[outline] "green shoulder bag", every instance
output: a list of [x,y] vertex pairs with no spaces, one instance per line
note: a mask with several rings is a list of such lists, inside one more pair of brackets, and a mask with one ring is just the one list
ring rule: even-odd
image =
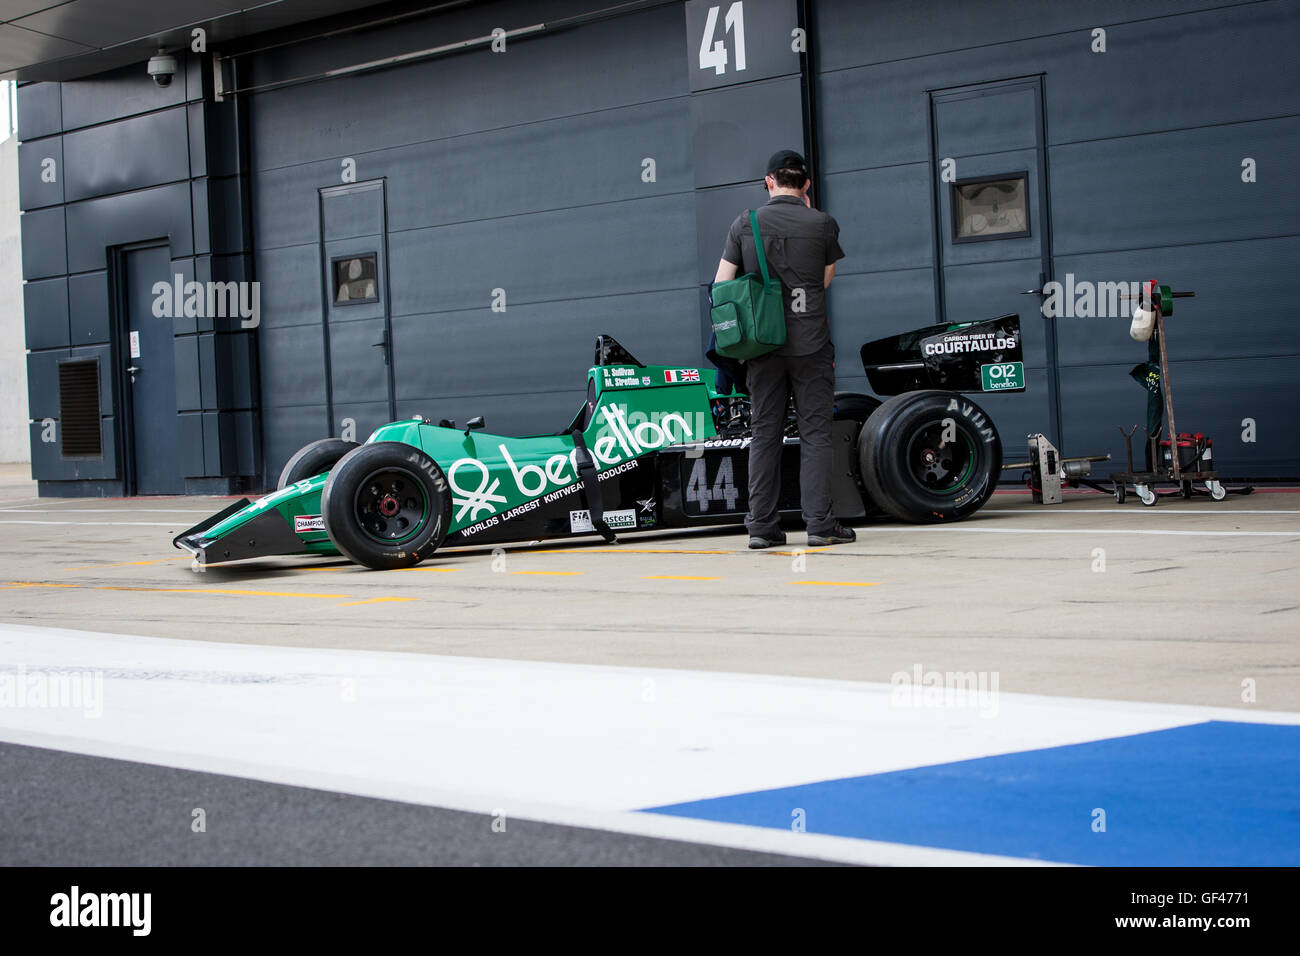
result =
[[755,209],[749,213],[761,275],[752,273],[712,285],[711,319],[716,351],[724,357],[741,360],[753,359],[785,345],[787,334],[781,281],[770,276]]

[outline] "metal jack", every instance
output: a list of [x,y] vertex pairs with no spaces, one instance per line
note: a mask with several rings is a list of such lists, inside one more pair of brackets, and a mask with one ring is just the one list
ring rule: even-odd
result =
[[1059,450],[1043,434],[1032,434],[1028,436],[1029,460],[1024,462],[1014,462],[1003,465],[1003,470],[1029,469],[1029,486],[1035,503],[1046,504],[1060,504],[1063,500],[1063,486],[1074,487],[1085,485],[1101,491],[1109,491],[1090,479],[1092,462],[1111,460],[1109,454],[1068,458],[1061,457]]

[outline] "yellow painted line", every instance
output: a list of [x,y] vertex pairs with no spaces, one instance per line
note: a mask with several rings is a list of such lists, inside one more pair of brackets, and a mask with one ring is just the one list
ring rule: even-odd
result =
[[545,554],[581,554],[585,553],[598,554],[684,554],[707,555],[724,555],[738,552],[726,550],[651,549],[640,549],[617,547],[613,548],[578,548],[522,550],[514,553],[518,555]]
[[585,574],[585,572],[579,571],[515,571],[509,573],[520,575],[558,576],[579,576]]
[[656,575],[652,576],[646,576],[642,578],[648,580],[671,580],[694,581],[712,581],[721,580],[721,577],[701,576]]
[[311,593],[233,589],[185,588],[164,588],[113,586],[94,586],[89,589],[100,590],[170,593],[187,593],[218,594],[238,596],[299,597],[303,598],[330,599],[346,598],[352,596],[345,594]]
[[879,582],[860,582],[838,581],[810,581],[794,581],[790,583],[799,585],[826,586],[863,587],[877,586]]
[[[609,548],[526,549],[511,553],[515,556],[542,554],[671,554],[696,555],[742,555],[751,553],[751,549],[701,550],[679,549],[641,549],[617,547]],[[769,554],[793,556],[799,554],[816,553],[831,550],[830,546],[817,548],[808,548],[790,551],[765,549],[765,553]]]
[[96,570],[103,568],[109,568],[150,565],[166,561],[185,560],[191,560],[191,555],[180,555],[178,556],[158,559],[98,565],[74,567],[59,569],[63,571]]
[[198,588],[162,588],[138,586],[97,586],[44,582],[8,582],[0,587],[7,588],[32,587],[39,588],[61,588],[137,592],[212,594],[219,594],[241,596],[296,597],[322,599],[336,599],[352,597],[347,594],[331,594],[232,589]]
[[337,606],[354,606],[388,602],[405,602],[418,600],[417,598],[409,597],[397,597],[387,596],[342,603]]

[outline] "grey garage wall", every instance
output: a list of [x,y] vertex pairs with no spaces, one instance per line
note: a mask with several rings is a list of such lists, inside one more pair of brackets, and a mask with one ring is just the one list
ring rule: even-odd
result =
[[[503,54],[480,49],[381,71],[238,95],[248,126],[204,95],[210,74],[196,58],[168,91],[153,88],[140,67],[77,82],[20,88],[21,184],[32,419],[44,418],[58,401],[53,368],[61,356],[111,353],[105,250],[113,244],[167,235],[175,268],[186,277],[260,279],[262,322],[255,334],[177,322],[178,411],[186,425],[182,456],[194,482],[270,484],[292,451],[355,420],[358,438],[389,416],[385,374],[340,378],[351,350],[372,357],[373,318],[390,322],[396,413],[461,420],[482,413],[496,432],[556,431],[571,418],[596,332],[611,332],[644,361],[699,364],[701,288],[721,245],[717,227],[755,197],[732,153],[707,149],[723,95],[690,88],[685,4],[669,2],[511,41]],[[1300,476],[1300,424],[1289,414],[1300,341],[1289,283],[1300,246],[1300,224],[1290,180],[1300,139],[1300,75],[1284,59],[1300,37],[1296,2],[1200,0],[918,0],[909,4],[810,0],[819,204],[839,218],[846,253],[830,296],[841,388],[866,389],[856,354],[861,341],[935,321],[983,318],[1011,301],[1028,322],[1047,322],[992,269],[973,263],[969,279],[938,282],[930,92],[1027,76],[1041,85],[1051,276],[1112,280],[1152,278],[1199,293],[1171,319],[1180,426],[1212,433],[1223,466],[1234,476]],[[257,85],[592,11],[592,0],[480,2],[392,27],[295,42],[238,58],[238,86]],[[1054,362],[1067,453],[1121,452],[1116,425],[1141,419],[1144,397],[1126,371],[1145,356],[1121,320],[1057,319]],[[357,239],[382,255],[384,308],[356,313],[329,339],[323,260]],[[356,181],[384,183],[386,229],[321,240],[321,190],[342,184],[345,159],[354,162]],[[730,102],[759,102],[737,142],[765,142],[755,131],[775,117],[777,146],[792,145],[795,75],[785,70],[737,89]],[[33,433],[33,468],[45,492],[115,493],[119,462],[67,463]],[[1014,449],[1041,406],[1000,395],[988,403]],[[52,156],[63,173],[55,184],[40,181],[40,161]],[[1240,161],[1257,160],[1258,183],[1241,183]],[[1256,419],[1258,442],[1240,442],[1242,419]],[[1107,29],[1107,53],[1090,51],[1093,28]],[[966,119],[977,135],[991,117],[975,108]],[[995,142],[974,160],[994,164],[1004,143]],[[494,289],[505,291],[506,311],[493,311]],[[104,435],[116,434],[110,393]],[[642,178],[644,159],[655,160],[654,181]]]
[[[251,100],[253,209],[258,274],[266,280],[260,336],[267,476],[303,443],[343,430],[343,415],[355,419],[358,439],[387,418],[386,397],[378,388],[369,403],[349,399],[328,419],[318,189],[341,184],[344,159],[354,159],[357,181],[386,180],[391,314],[397,413],[463,420],[482,413],[492,431],[529,433],[562,429],[581,402],[596,333],[610,332],[646,362],[699,364],[699,320],[691,114],[686,80],[683,8],[672,4],[507,43],[504,54],[484,49],[371,74],[256,93]],[[261,83],[591,11],[593,3],[494,3],[325,44],[302,44],[251,58],[248,83]],[[492,311],[494,289],[505,290],[505,311]],[[655,160],[654,182],[643,181],[643,159]],[[337,365],[339,342],[329,348]]]
[[[248,279],[247,229],[242,205],[236,109],[210,101],[211,67],[205,57],[180,55],[181,68],[172,84],[161,89],[146,75],[143,64],[77,82],[26,84],[19,88],[19,182],[22,216],[32,466],[42,494],[121,494],[127,492],[121,397],[116,379],[128,361],[114,333],[111,272],[113,247],[157,239],[168,243],[171,269],[159,281]],[[173,336],[177,386],[174,413],[180,418],[179,447],[171,449],[189,491],[229,492],[251,484],[261,469],[256,403],[255,345],[252,334],[218,318],[159,318],[160,333]],[[45,419],[59,420],[58,362],[70,358],[99,359],[102,457],[93,459],[63,457],[60,441],[43,441]]]
[[[1042,74],[1053,275],[1095,281],[1156,279],[1198,296],[1179,304],[1169,330],[1179,428],[1212,434],[1221,468],[1237,476],[1282,477],[1300,475],[1300,421],[1291,413],[1300,348],[1300,318],[1290,284],[1300,242],[1300,210],[1291,176],[1300,154],[1300,74],[1288,61],[1300,38],[1300,5],[1282,0],[1230,3],[1213,0],[1094,0],[1054,5],[1025,0],[936,0],[907,4],[866,4],[845,0],[818,0],[814,18],[823,196],[841,224],[845,258],[829,300],[837,345],[852,357],[862,340],[937,320],[942,304],[946,320],[985,318],[975,301],[936,301],[933,202],[938,171],[931,164],[928,91]],[[1126,373],[1145,356],[1145,347],[1129,339],[1125,319],[1055,319],[1065,452],[1123,454],[1116,426],[1142,420],[1145,398]],[[989,406],[999,423],[1017,423],[1016,396],[1001,396]],[[841,385],[865,385],[855,361],[840,363]],[[1258,163],[1258,182],[1242,183],[1241,162],[1248,156]],[[1022,321],[1044,323],[1033,298],[1023,298]],[[1106,30],[1107,53],[1092,52],[1093,29]],[[1244,418],[1257,424],[1257,442],[1242,442]],[[1019,445],[1024,427],[1003,436],[1011,448]]]

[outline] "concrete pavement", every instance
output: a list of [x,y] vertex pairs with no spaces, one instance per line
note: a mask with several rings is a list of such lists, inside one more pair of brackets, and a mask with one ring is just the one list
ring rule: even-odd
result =
[[269,559],[192,572],[188,558],[170,547],[170,537],[228,502],[209,498],[37,500],[19,476],[0,475],[0,621],[195,640],[398,651],[560,662],[660,667],[888,682],[895,673],[914,670],[997,672],[1006,692],[1300,711],[1300,496],[1280,492],[1216,501],[1169,499],[1151,509],[1093,494],[1070,496],[1062,506],[1035,506],[1022,494],[999,494],[978,517],[949,527],[863,524],[856,544],[809,551],[799,530],[780,551],[749,552],[738,530],[630,535],[616,548],[588,539],[441,553],[415,569],[375,573],[336,559]]

